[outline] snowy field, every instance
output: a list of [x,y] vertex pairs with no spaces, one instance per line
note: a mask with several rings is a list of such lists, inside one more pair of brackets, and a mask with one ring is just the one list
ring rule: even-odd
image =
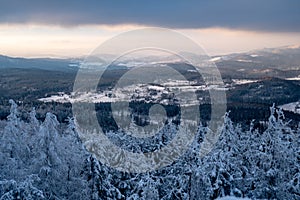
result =
[[292,112],[299,114],[300,114],[300,102],[294,102],[290,103],[279,106],[278,107],[283,109],[284,110]]

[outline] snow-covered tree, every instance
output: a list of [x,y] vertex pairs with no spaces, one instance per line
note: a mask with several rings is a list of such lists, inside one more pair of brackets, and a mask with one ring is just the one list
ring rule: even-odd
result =
[[[261,132],[253,128],[253,123],[250,124],[250,128],[246,130],[242,125],[235,124],[230,120],[228,112],[224,117],[223,127],[219,127],[220,137],[211,152],[204,157],[200,157],[201,146],[204,139],[211,130],[207,127],[200,124],[194,141],[186,153],[170,165],[150,172],[137,174],[121,172],[100,163],[95,156],[86,151],[79,137],[79,130],[74,119],[70,118],[67,124],[59,124],[55,115],[47,112],[45,120],[41,122],[36,119],[34,108],[29,114],[29,119],[25,122],[20,119],[17,104],[11,100],[11,112],[5,121],[1,122],[0,137],[0,199],[113,199],[214,199],[228,196],[243,197],[248,197],[252,199],[300,199],[300,123],[297,130],[292,129],[285,118],[282,110],[271,107],[271,115],[266,123],[266,130]],[[138,138],[132,137],[121,131],[108,132],[107,137],[125,150],[141,153],[158,150],[172,140],[179,128],[173,124],[168,124],[152,138],[140,141]],[[167,155],[161,159],[168,159]]]

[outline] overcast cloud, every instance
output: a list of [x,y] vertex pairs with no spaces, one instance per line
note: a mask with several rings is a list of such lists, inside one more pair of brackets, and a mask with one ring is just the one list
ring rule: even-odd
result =
[[77,0],[70,1],[64,0],[53,0],[49,1],[35,0],[22,1],[16,0],[0,0],[0,23],[32,23],[68,26],[73,26],[89,24],[114,25],[127,24],[137,24],[149,26],[157,26],[171,28],[200,28],[219,27],[251,30],[272,31],[296,32],[300,31],[300,1],[296,0],[220,0],[195,1],[164,0],[160,1],[140,0],[133,0],[129,1],[119,0],[109,1],[89,0],[91,1]]

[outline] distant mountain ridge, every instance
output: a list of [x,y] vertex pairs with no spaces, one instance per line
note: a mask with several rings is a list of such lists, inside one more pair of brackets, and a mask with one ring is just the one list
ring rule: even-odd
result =
[[[289,70],[293,69],[300,70],[300,45],[289,46],[274,48],[268,48],[250,51],[245,53],[237,53],[219,56],[212,56],[210,61],[215,63],[219,67],[220,71],[226,71],[237,70],[253,73],[248,71],[253,69],[260,70],[265,69],[280,70]],[[34,69],[38,69],[54,71],[76,71],[79,69],[81,62],[85,59],[81,58],[66,59],[48,58],[31,58],[13,57],[2,55],[0,55],[0,69],[7,68]],[[131,58],[126,60],[118,65],[114,66],[114,69],[129,67],[135,61],[140,60],[138,59]],[[159,57],[155,58],[151,58],[151,60],[156,60],[159,62],[164,63],[176,62],[172,56],[164,58]],[[149,58],[145,57],[146,58],[140,58],[143,64],[149,62]],[[105,59],[109,55],[99,55]],[[96,63],[99,59],[97,56]],[[89,61],[93,60],[91,57]]]
[[79,66],[80,62],[80,60],[74,59],[63,59],[43,58],[29,58],[11,57],[3,55],[0,55],[0,69],[9,68],[31,69],[38,69],[54,71],[62,71],[77,70]]

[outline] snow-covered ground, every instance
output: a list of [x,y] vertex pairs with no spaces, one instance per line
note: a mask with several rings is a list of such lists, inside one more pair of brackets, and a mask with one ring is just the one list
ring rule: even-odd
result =
[[232,79],[233,83],[236,85],[240,85],[245,84],[258,82],[258,80],[246,79]]
[[[197,82],[192,82],[181,80],[170,80],[161,85],[157,84],[141,84],[131,85],[126,87],[122,87],[111,90],[109,90],[98,92],[86,92],[66,94],[62,92],[52,96],[38,99],[39,101],[48,102],[72,103],[77,102],[101,103],[106,102],[128,101],[135,100],[150,103],[150,102],[166,104],[174,103],[174,97],[181,96],[181,98],[187,97],[185,99],[181,99],[181,106],[194,105],[199,103],[197,99],[190,99],[191,95],[197,91],[218,90],[227,90],[228,88],[217,86],[219,85],[193,85]],[[186,95],[180,95],[182,94],[188,94]]]
[[300,76],[296,76],[298,77],[286,78],[286,80],[300,80]]
[[209,60],[212,62],[221,61],[222,59],[222,57],[215,57]]
[[241,62],[250,62],[250,63],[254,61],[251,60],[239,59],[236,61]]
[[283,104],[285,105],[281,105],[278,107],[284,109],[282,110],[290,111],[295,113],[300,114],[300,102],[291,102],[293,103]]

